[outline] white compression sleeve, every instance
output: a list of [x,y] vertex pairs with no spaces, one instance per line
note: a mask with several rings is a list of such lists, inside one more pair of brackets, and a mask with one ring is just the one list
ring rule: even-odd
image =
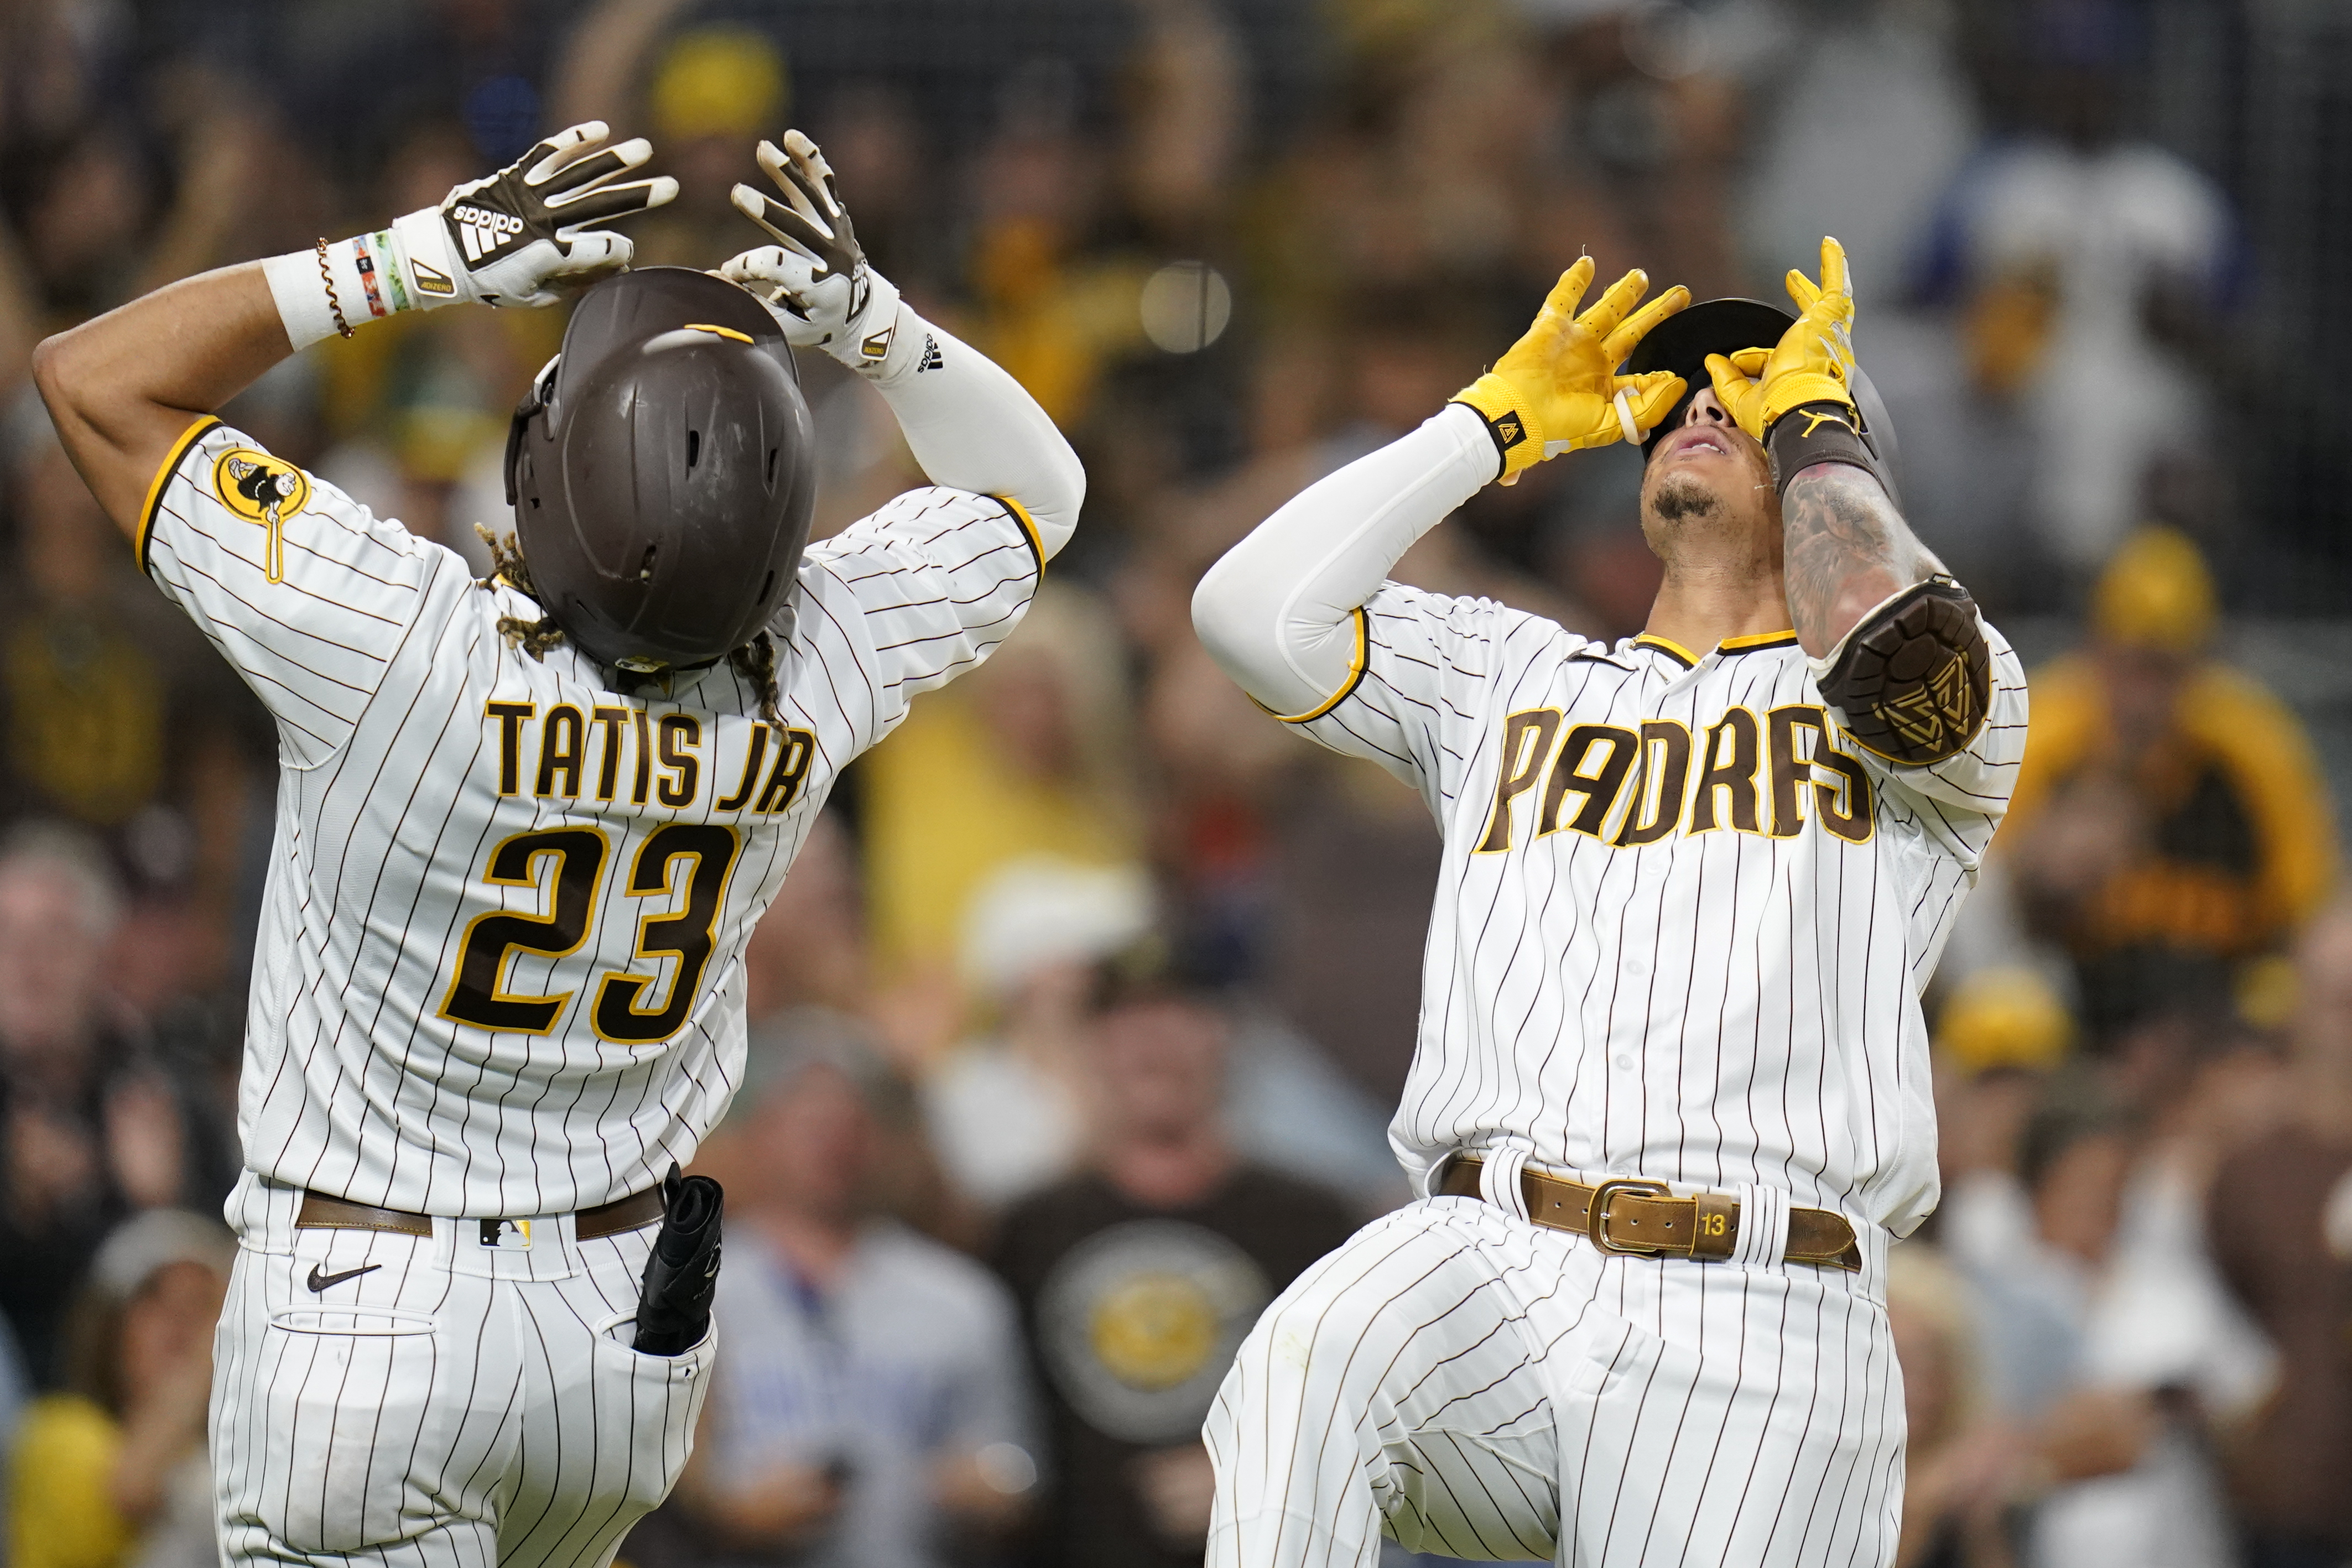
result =
[[1215,660],[1247,693],[1279,715],[1308,714],[1349,679],[1357,645],[1352,614],[1376,592],[1395,563],[1415,541],[1499,474],[1500,463],[1493,437],[1475,410],[1451,403],[1414,432],[1321,479],[1285,504],[1216,563],[1197,587],[1192,605],[1196,632]]
[[1015,500],[1033,521],[1046,557],[1051,558],[1073,534],[1085,490],[1085,473],[1068,442],[1036,402],[1007,371],[901,303],[892,350],[877,369],[865,372],[888,402],[918,464],[934,483]]

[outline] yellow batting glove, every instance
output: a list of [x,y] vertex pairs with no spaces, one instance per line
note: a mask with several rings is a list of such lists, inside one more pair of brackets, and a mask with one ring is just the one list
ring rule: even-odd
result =
[[1853,295],[1844,253],[1837,239],[1825,236],[1822,246],[1822,281],[1818,287],[1796,269],[1787,274],[1787,289],[1801,314],[1772,350],[1744,350],[1734,356],[1711,355],[1705,361],[1718,398],[1743,431],[1761,443],[1775,422],[1790,410],[1809,402],[1829,402],[1854,407],[1851,385],[1855,363],[1852,346]]
[[1599,446],[1622,439],[1636,442],[1670,410],[1685,391],[1684,379],[1665,371],[1622,377],[1613,373],[1649,330],[1689,303],[1688,290],[1678,285],[1634,313],[1649,282],[1644,272],[1629,271],[1580,316],[1576,310],[1594,275],[1593,262],[1585,256],[1561,275],[1530,329],[1492,369],[1450,401],[1470,406],[1485,419],[1503,457],[1503,483],[1511,485],[1525,468],[1563,452]]

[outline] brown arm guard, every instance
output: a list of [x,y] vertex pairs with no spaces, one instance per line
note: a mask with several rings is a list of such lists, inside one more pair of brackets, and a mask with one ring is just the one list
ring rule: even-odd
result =
[[1964,750],[1981,727],[1989,709],[1990,652],[1972,598],[1951,578],[1937,574],[1888,599],[1854,628],[1816,679],[1822,696],[1844,713],[1848,732],[1870,751],[1896,765],[1914,767],[1938,764]]
[[1766,444],[1777,493],[1785,496],[1790,482],[1806,468],[1820,464],[1842,464],[1860,468],[1875,477],[1892,498],[1897,494],[1875,438],[1864,428],[1856,409],[1846,404],[1824,401],[1804,403],[1782,415],[1768,431]]

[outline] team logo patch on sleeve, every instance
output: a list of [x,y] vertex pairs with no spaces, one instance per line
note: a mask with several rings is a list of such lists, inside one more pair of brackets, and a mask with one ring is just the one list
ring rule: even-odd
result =
[[267,580],[275,583],[284,580],[283,519],[302,511],[310,495],[309,478],[299,468],[276,456],[252,449],[236,448],[223,454],[214,465],[214,488],[220,501],[233,514],[267,530],[263,563]]

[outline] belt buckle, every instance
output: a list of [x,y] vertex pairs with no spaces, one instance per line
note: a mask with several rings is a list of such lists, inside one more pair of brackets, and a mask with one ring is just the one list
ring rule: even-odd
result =
[[1670,1197],[1672,1193],[1667,1184],[1648,1178],[1610,1178],[1597,1185],[1589,1201],[1585,1228],[1586,1238],[1603,1253],[1633,1256],[1657,1256],[1665,1253],[1666,1247],[1643,1244],[1622,1245],[1612,1242],[1605,1234],[1608,1199],[1620,1190],[1651,1197]]

